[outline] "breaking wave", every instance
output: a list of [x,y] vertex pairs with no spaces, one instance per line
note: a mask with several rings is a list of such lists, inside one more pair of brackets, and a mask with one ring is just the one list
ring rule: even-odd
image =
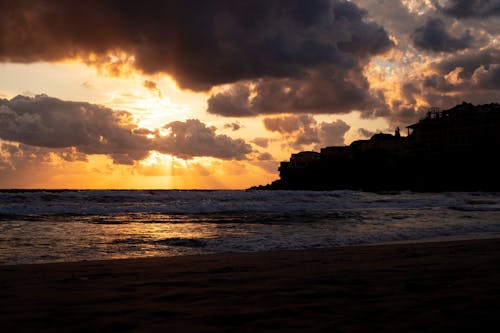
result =
[[306,191],[46,191],[0,191],[0,263],[25,263],[157,256],[184,255],[190,254],[313,248],[396,241],[418,240],[436,237],[475,237],[500,233],[500,194],[476,192],[420,193],[405,192],[375,193],[351,191],[312,192]]

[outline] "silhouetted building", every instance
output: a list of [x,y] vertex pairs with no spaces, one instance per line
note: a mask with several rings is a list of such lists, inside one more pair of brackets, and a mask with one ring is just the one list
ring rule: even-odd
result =
[[375,134],[368,140],[356,140],[348,146],[323,147],[320,153],[310,151],[293,154],[288,162],[282,162],[279,167],[280,179],[267,186],[259,188],[278,189],[302,189],[325,190],[338,189],[439,191],[448,190],[500,190],[500,163],[497,157],[500,141],[500,104],[475,105],[463,103],[448,110],[430,109],[425,118],[414,124],[407,126],[408,136],[402,138],[398,127],[394,135],[382,133]]
[[292,168],[305,168],[320,161],[320,153],[319,153],[312,151],[303,151],[305,152],[300,152],[292,155],[290,159],[290,163],[289,167]]
[[464,102],[451,109],[443,111],[433,108],[427,113],[427,117],[417,123],[406,127],[411,130],[410,135],[415,145],[419,145],[426,148],[433,149],[441,148],[449,150],[460,150],[468,148],[482,149],[482,147],[495,146],[500,142],[500,113],[498,104],[491,104],[475,106]]

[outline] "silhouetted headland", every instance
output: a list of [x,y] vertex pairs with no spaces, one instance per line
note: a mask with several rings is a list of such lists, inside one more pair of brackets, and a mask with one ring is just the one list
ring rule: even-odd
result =
[[279,170],[281,178],[268,185],[255,187],[252,189],[309,190],[330,190],[347,189],[373,191],[407,190],[418,191],[500,191],[500,105],[495,103],[475,106],[465,102],[448,110],[430,109],[425,118],[414,124],[407,126],[407,136],[400,136],[399,127],[394,135],[382,133],[373,135],[369,140],[360,140],[352,142],[349,146],[335,146],[322,148],[320,152],[304,151],[292,155],[289,161],[281,163]]

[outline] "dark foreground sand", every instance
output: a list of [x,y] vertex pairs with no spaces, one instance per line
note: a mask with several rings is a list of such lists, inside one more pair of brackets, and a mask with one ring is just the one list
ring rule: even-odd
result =
[[232,254],[183,257],[0,267],[0,332],[89,332],[154,331],[177,332],[201,331],[222,332],[322,332],[389,332],[498,331],[500,322],[500,240],[470,241],[355,247],[322,250],[277,252],[252,254]]

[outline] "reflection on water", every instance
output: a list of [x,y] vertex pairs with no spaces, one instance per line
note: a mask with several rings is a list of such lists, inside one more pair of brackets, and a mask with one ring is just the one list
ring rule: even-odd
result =
[[208,253],[311,248],[420,239],[433,237],[494,234],[500,231],[500,195],[493,193],[454,193],[432,194],[400,193],[382,194],[346,191],[324,192],[165,191],[68,191],[64,192],[0,192],[0,262],[9,264],[161,256],[173,256]]

